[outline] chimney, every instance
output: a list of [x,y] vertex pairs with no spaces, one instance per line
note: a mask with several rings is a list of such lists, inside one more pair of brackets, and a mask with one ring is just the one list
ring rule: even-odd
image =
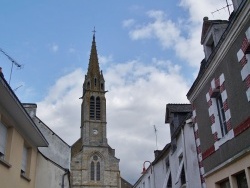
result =
[[161,152],[161,150],[156,150],[154,151],[155,157],[156,158],[157,158]]
[[37,104],[33,103],[22,103],[23,106],[30,116],[32,118],[34,118],[36,115]]

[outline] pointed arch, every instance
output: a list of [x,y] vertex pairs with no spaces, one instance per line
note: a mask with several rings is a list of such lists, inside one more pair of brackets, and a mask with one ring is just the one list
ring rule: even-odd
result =
[[100,181],[100,162],[98,161],[96,165],[96,177],[97,181]]
[[90,172],[90,177],[91,175],[90,179],[92,180],[95,180],[95,165],[93,161],[91,163]]
[[101,181],[101,176],[102,172],[101,174],[102,168],[102,159],[101,155],[98,154],[100,153],[96,153],[96,152],[92,154],[89,159],[90,161],[90,180],[93,181]]

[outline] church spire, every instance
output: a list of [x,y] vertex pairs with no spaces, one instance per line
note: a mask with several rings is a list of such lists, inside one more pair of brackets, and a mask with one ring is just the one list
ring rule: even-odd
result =
[[87,75],[89,75],[91,77],[95,76],[100,75],[100,70],[99,65],[97,52],[96,48],[95,35],[95,29],[94,27],[93,33],[93,37],[91,50],[89,62],[88,68],[88,72]]
[[105,87],[105,81],[102,72],[100,69],[98,60],[98,56],[96,47],[95,34],[96,32],[94,27],[93,36],[93,37],[91,49],[89,61],[87,74],[85,76],[85,80],[83,86],[83,95],[84,95],[86,91],[104,91]]

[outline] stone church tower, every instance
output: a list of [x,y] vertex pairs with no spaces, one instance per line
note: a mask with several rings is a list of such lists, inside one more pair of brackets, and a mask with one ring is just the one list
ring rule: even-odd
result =
[[71,182],[72,188],[116,188],[120,188],[121,181],[119,167],[119,160],[115,156],[115,150],[108,145],[106,130],[106,114],[105,81],[102,72],[99,67],[98,57],[96,47],[95,34],[94,32],[87,74],[86,73],[83,85],[83,91],[81,111],[81,137],[72,145],[71,152]]

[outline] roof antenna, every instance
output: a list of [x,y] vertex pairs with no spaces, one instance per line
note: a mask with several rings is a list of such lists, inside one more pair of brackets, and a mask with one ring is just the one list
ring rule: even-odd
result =
[[227,8],[229,15],[229,17],[231,13],[229,7],[233,4],[229,4],[228,1],[229,0],[226,0],[226,6],[222,7],[223,8],[218,9],[215,11],[211,12],[211,13],[214,17],[214,13],[219,12],[223,9],[225,10]]
[[9,86],[10,84],[11,78],[12,76],[13,64],[19,68],[22,68],[23,66],[19,64],[11,57],[5,52],[0,48],[0,50],[11,62],[12,63],[10,76],[9,81]]
[[154,130],[156,138],[156,148],[158,151],[157,138],[157,129],[155,125],[152,126],[154,126]]

